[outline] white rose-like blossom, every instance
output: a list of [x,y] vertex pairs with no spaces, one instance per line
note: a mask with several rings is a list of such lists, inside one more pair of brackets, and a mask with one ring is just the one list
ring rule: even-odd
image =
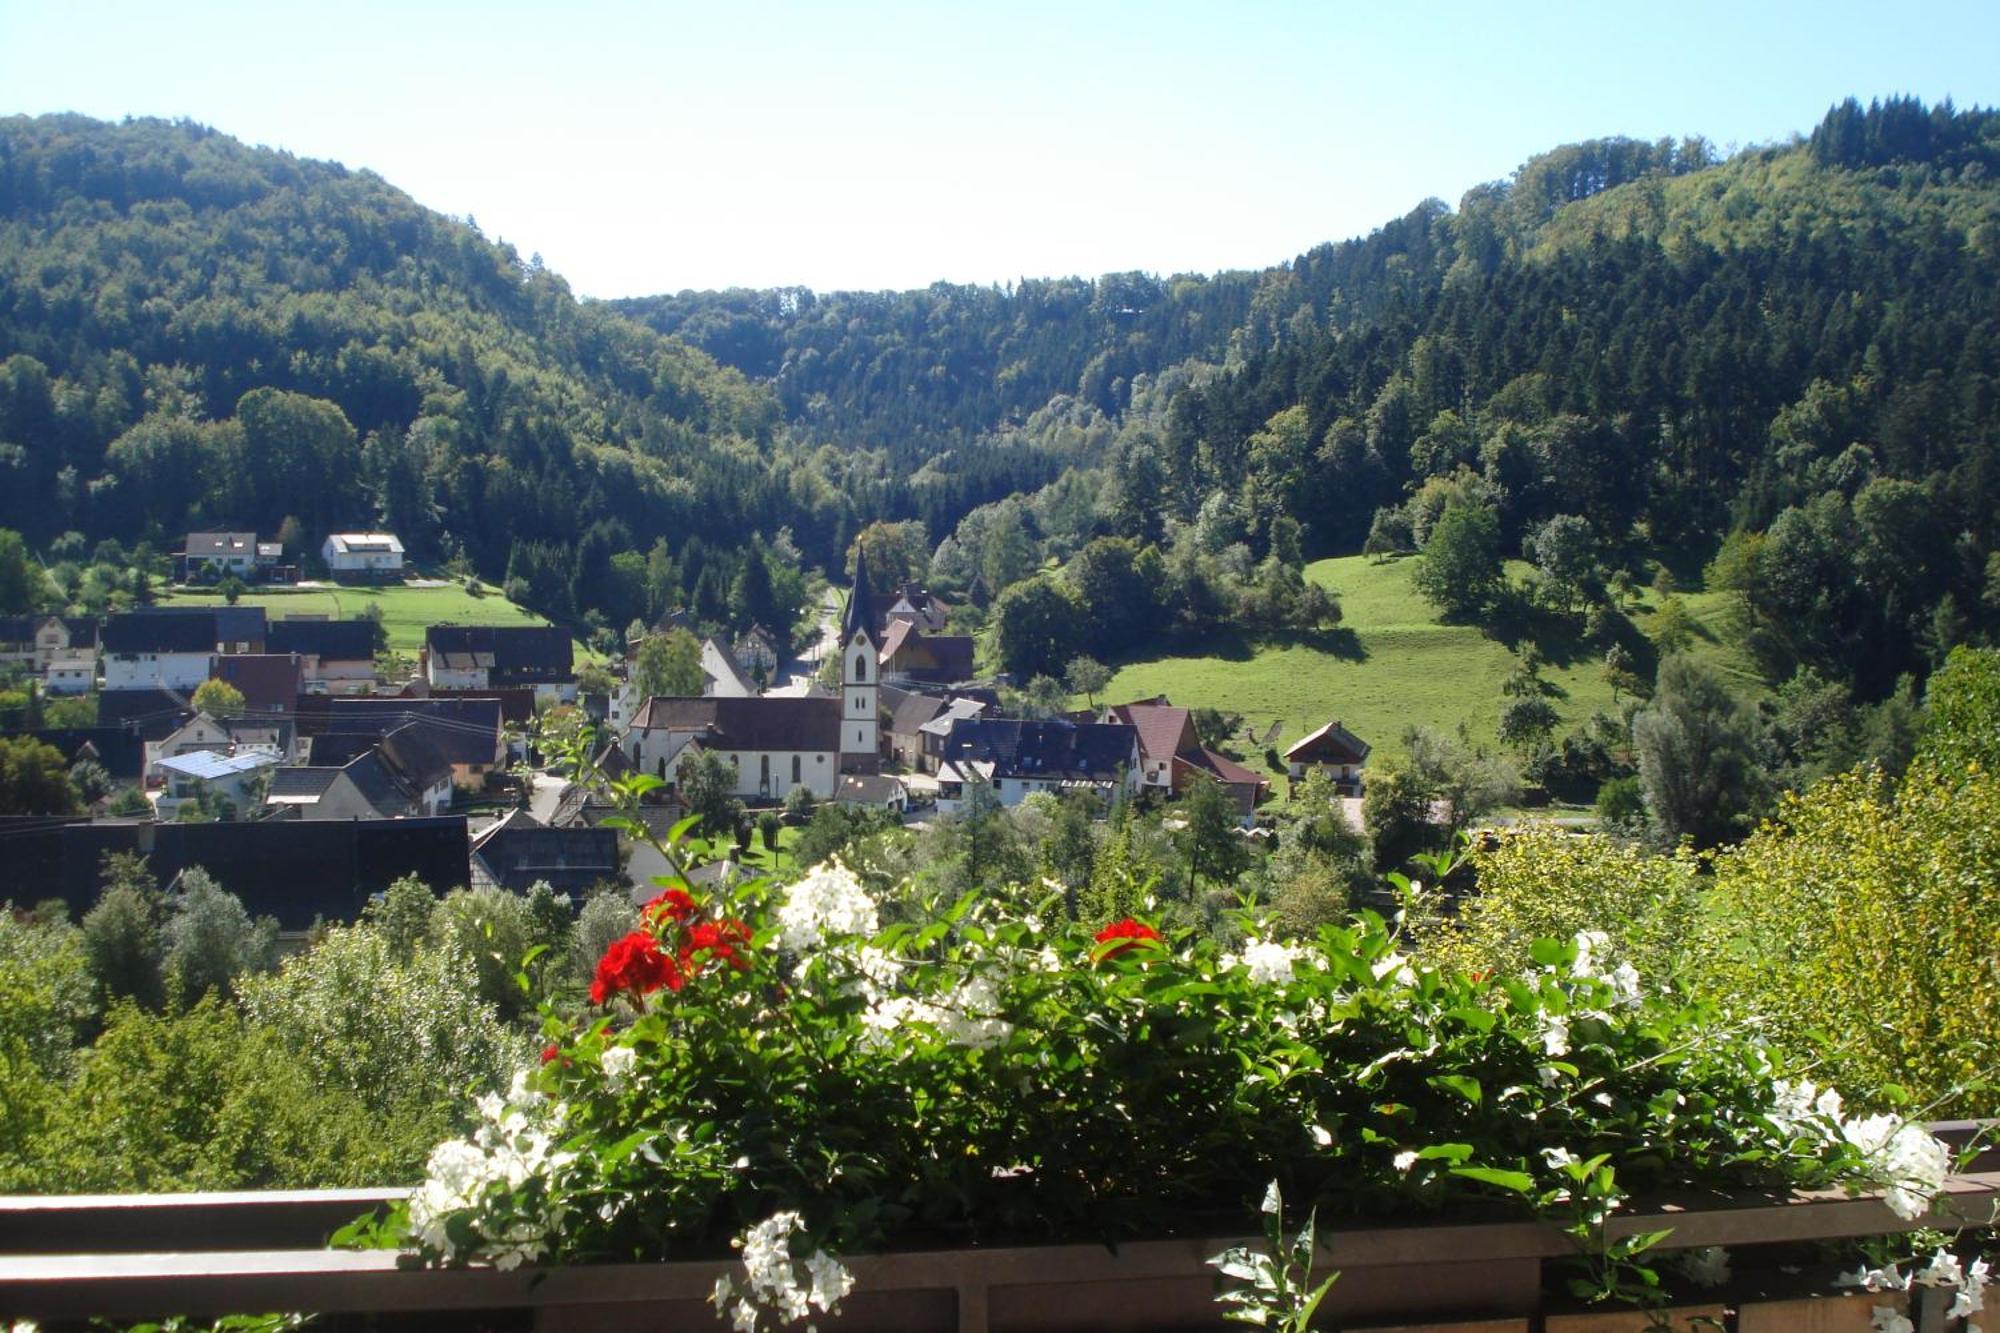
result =
[[832,860],[815,868],[787,890],[785,900],[776,913],[783,947],[797,951],[814,947],[829,935],[873,935],[878,928],[877,906],[851,871]]
[[1239,955],[1228,960],[1229,966],[1241,966],[1246,970],[1251,981],[1260,985],[1282,984],[1293,980],[1294,967],[1300,952],[1294,947],[1274,941],[1253,940],[1246,944]]
[[615,1089],[622,1085],[637,1063],[637,1052],[630,1046],[619,1045],[608,1048],[600,1056],[600,1064],[609,1086]]
[[1882,1186],[1884,1203],[1901,1218],[1912,1222],[1926,1213],[1950,1169],[1950,1154],[1944,1145],[1921,1126],[1904,1122],[1892,1115],[1877,1115],[1848,1121],[1841,1126],[1842,1136],[1863,1154],[1873,1179]]

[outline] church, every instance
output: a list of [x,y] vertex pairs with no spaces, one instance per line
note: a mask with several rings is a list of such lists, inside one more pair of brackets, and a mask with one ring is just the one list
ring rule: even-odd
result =
[[635,713],[623,743],[633,769],[674,783],[683,758],[698,751],[719,755],[737,773],[733,794],[750,803],[780,802],[795,788],[804,787],[818,800],[832,799],[843,776],[879,773],[879,649],[870,621],[871,599],[865,569],[858,566],[840,633],[842,686],[839,698],[660,696],[647,699]]

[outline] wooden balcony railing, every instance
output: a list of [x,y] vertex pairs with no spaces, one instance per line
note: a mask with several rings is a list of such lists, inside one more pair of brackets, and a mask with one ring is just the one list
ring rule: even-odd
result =
[[[327,1250],[329,1234],[398,1191],[348,1190],[155,1195],[0,1198],[0,1316],[56,1322],[99,1316],[115,1320],[285,1310],[371,1318],[371,1326],[632,1330],[723,1328],[706,1301],[717,1277],[734,1267],[722,1260],[516,1270],[411,1268],[392,1253]],[[824,1329],[1040,1333],[1068,1330],[1163,1330],[1219,1327],[1207,1258],[1243,1238],[1223,1236],[1123,1244],[971,1248],[852,1256],[856,1288]],[[1989,1154],[1949,1180],[1930,1217],[1907,1223],[1874,1196],[1833,1193],[1657,1198],[1610,1221],[1611,1237],[1671,1227],[1662,1252],[1721,1244],[1736,1254],[1737,1279],[1718,1295],[1690,1296],[1674,1328],[1703,1313],[1738,1333],[1867,1330],[1874,1305],[1903,1303],[1903,1296],[1838,1297],[1829,1293],[1832,1270],[1802,1257],[1801,1243],[1903,1233],[1921,1226],[1991,1226],[2000,1218],[2000,1160]],[[1560,1230],[1540,1222],[1440,1223],[1334,1229],[1325,1236],[1319,1263],[1342,1274],[1324,1309],[1342,1328],[1637,1333],[1645,1319],[1613,1311],[1565,1309],[1554,1262],[1574,1253]],[[1918,1292],[1921,1333],[1946,1333],[1942,1301],[1926,1313]],[[1935,1126],[1947,1139],[1965,1139],[1971,1126]]]

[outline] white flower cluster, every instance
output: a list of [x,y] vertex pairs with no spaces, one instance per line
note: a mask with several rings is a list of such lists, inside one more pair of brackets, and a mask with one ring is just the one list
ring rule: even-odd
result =
[[1888,1114],[1843,1119],[1843,1102],[1835,1089],[1817,1089],[1810,1081],[1774,1081],[1770,1119],[1787,1135],[1843,1140],[1858,1150],[1866,1161],[1870,1179],[1882,1187],[1885,1204],[1903,1220],[1915,1220],[1926,1213],[1952,1167],[1949,1149],[1922,1126]]
[[1273,941],[1253,939],[1245,944],[1240,954],[1225,956],[1221,962],[1225,969],[1239,967],[1246,969],[1250,980],[1259,985],[1283,984],[1293,980],[1295,965],[1308,952],[1300,947]]
[[796,951],[812,948],[831,935],[873,935],[878,929],[877,907],[853,873],[832,859],[815,868],[789,888],[777,914],[782,946]]
[[[575,1155],[554,1149],[562,1118],[562,1107],[525,1087],[526,1073],[517,1074],[506,1098],[487,1093],[476,1102],[483,1122],[469,1138],[444,1141],[429,1156],[424,1183],[410,1197],[409,1218],[413,1235],[448,1261],[461,1258],[485,1259],[504,1271],[546,1255],[555,1221],[544,1205],[531,1205],[523,1212],[518,1191],[531,1180],[566,1166]],[[478,1240],[461,1252],[448,1233],[446,1221],[456,1214],[468,1214]]]
[[[1836,1285],[1862,1288],[1869,1292],[1901,1292],[1919,1286],[1952,1291],[1955,1297],[1945,1313],[1946,1320],[1967,1319],[1984,1310],[1983,1295],[1990,1271],[1988,1261],[1982,1257],[1967,1265],[1947,1249],[1939,1248],[1923,1268],[1908,1274],[1897,1265],[1871,1269],[1864,1266],[1837,1279]],[[1872,1327],[1878,1330],[1910,1333],[1913,1327],[1907,1317],[1890,1307],[1878,1306],[1873,1309]],[[1963,1333],[1981,1333],[1979,1324],[1966,1323]]]
[[621,1087],[637,1064],[637,1051],[630,1046],[616,1045],[605,1049],[600,1057],[600,1065],[609,1088],[615,1090]]
[[1620,1007],[1636,1008],[1642,1001],[1639,974],[1629,962],[1621,962],[1607,971],[1601,967],[1601,955],[1609,949],[1610,941],[1605,931],[1587,930],[1576,934],[1573,939],[1578,952],[1571,970],[1573,977],[1603,982],[1611,988],[1614,1002]]
[[746,1276],[740,1287],[726,1275],[717,1279],[712,1298],[719,1318],[729,1318],[736,1333],[755,1333],[762,1315],[768,1311],[781,1326],[806,1319],[814,1308],[830,1314],[853,1287],[853,1276],[830,1252],[818,1247],[802,1262],[791,1257],[791,1238],[803,1232],[802,1218],[796,1211],[782,1211],[750,1228],[738,1241]]
[[949,1044],[981,1050],[1003,1042],[1013,1031],[1012,1025],[999,1017],[1001,1006],[997,986],[989,974],[973,973],[937,1002],[904,996],[878,999],[861,1018],[864,1025],[863,1044],[872,1049],[883,1049],[893,1044],[895,1032],[907,1024],[920,1023],[934,1027]]

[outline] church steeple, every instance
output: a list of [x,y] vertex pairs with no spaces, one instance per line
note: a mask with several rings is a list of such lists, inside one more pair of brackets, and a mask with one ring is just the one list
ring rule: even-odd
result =
[[879,771],[879,660],[875,637],[873,601],[864,563],[858,551],[856,572],[842,624],[840,648],[842,676],[840,766],[842,773],[874,773]]
[[841,629],[842,644],[850,643],[857,632],[865,633],[872,643],[874,637],[872,595],[867,578],[865,561],[858,549],[856,555],[856,570]]

